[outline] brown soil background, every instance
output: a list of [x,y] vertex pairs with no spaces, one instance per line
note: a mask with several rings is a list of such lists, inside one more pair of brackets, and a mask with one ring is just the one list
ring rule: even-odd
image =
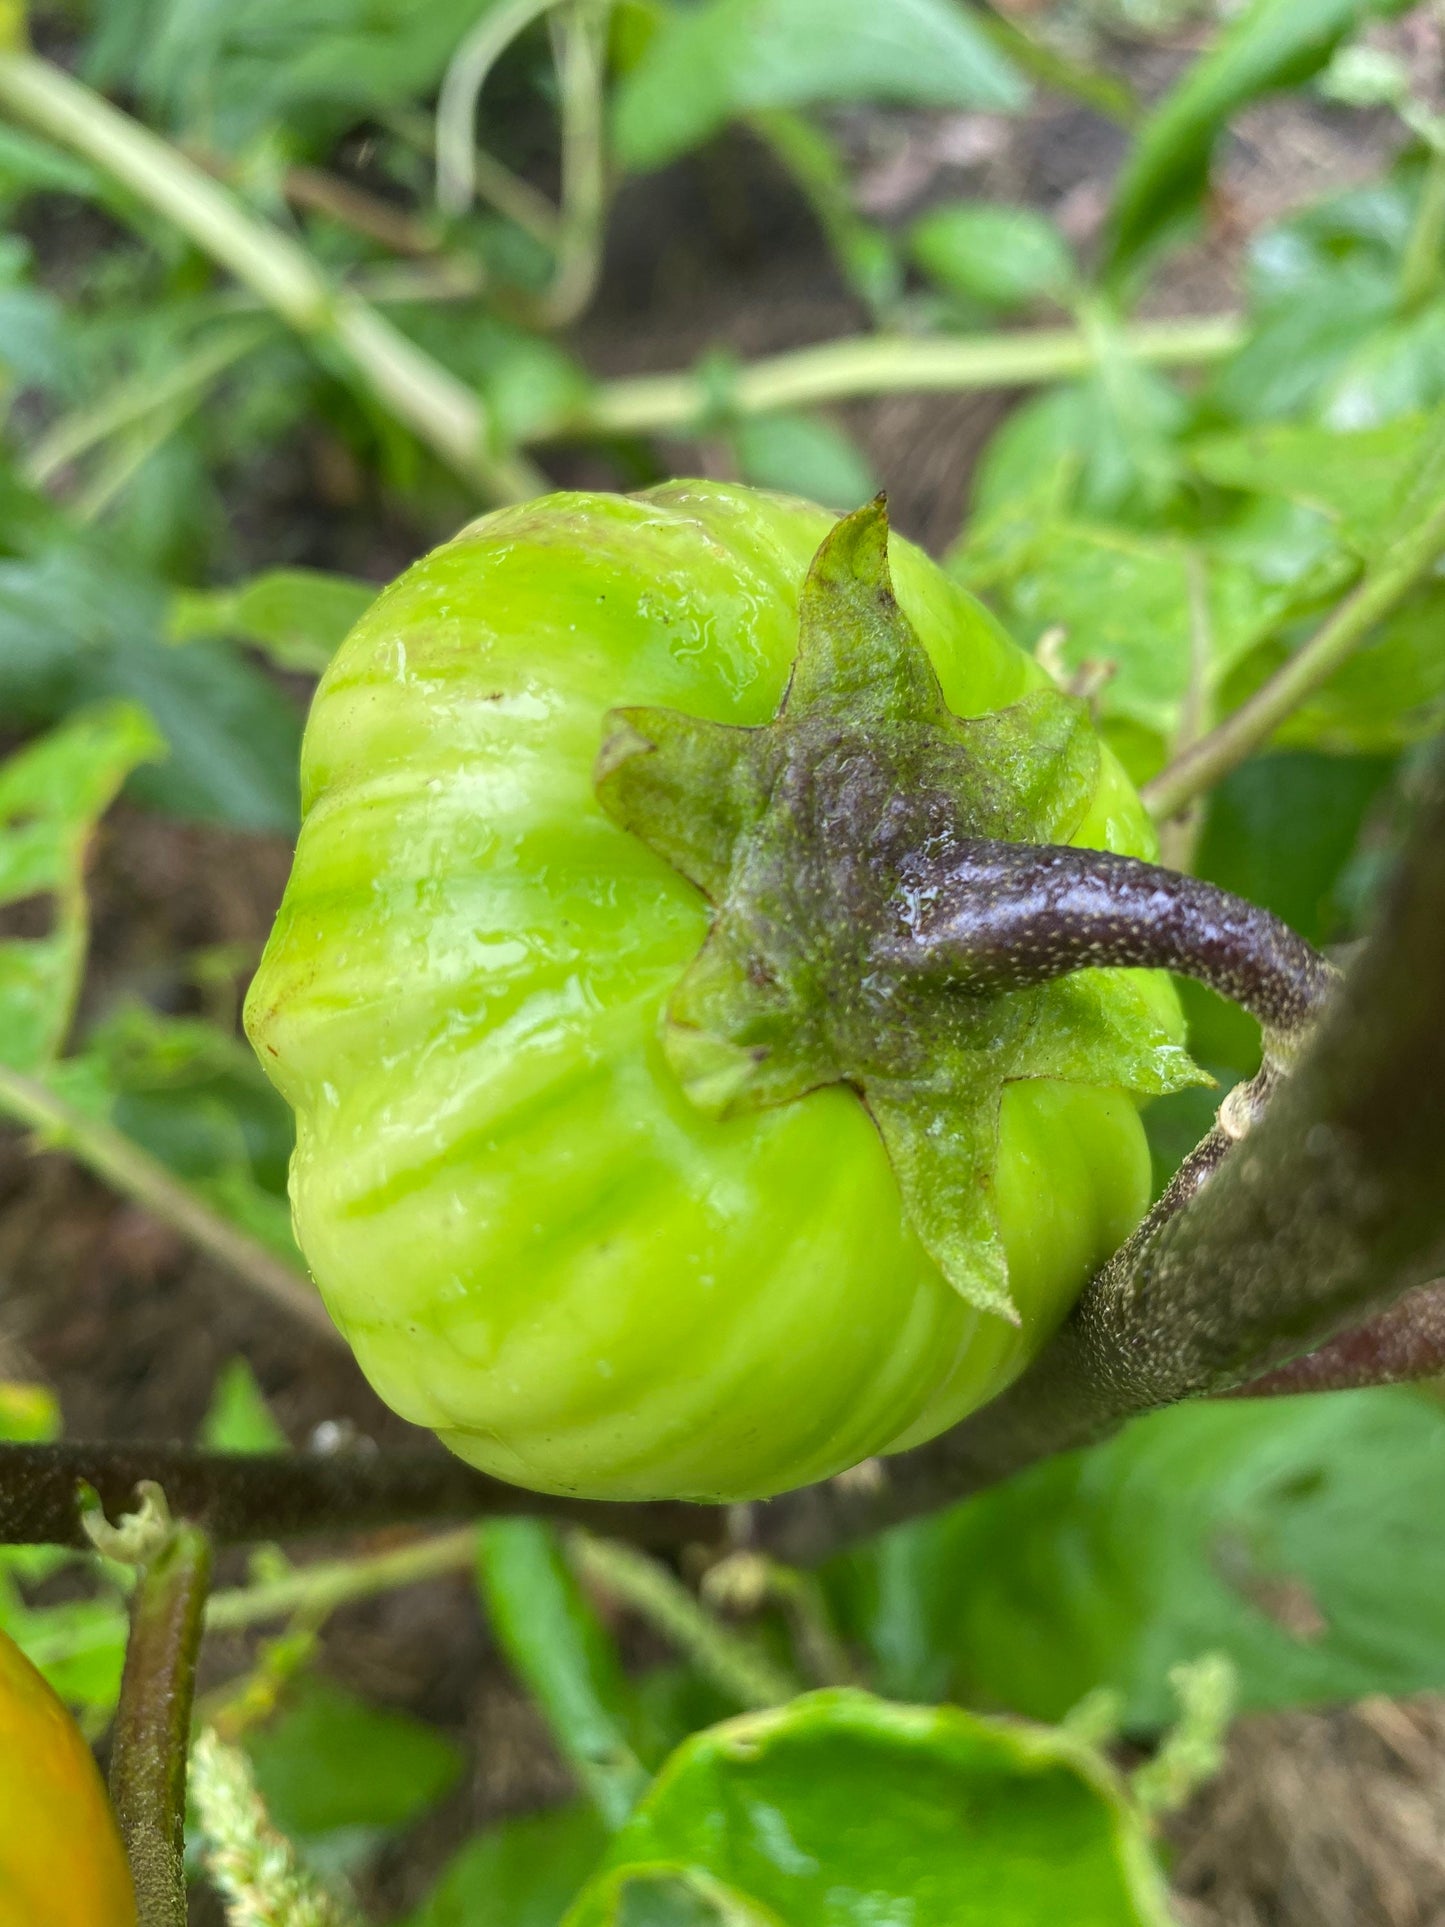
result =
[[[405,1436],[344,1356],[292,1329],[172,1233],[53,1155],[34,1156],[12,1132],[0,1132],[0,1376],[36,1375],[57,1388],[72,1436],[192,1437],[221,1366],[238,1352],[250,1361],[290,1438],[300,1443],[323,1421],[342,1421],[375,1438]],[[1169,1827],[1181,1917],[1192,1927],[1433,1927],[1445,1922],[1445,1700],[1420,1700],[1240,1720],[1222,1773]],[[711,155],[625,189],[614,213],[605,285],[575,345],[605,374],[681,367],[710,344],[758,354],[862,329],[867,321],[822,250],[808,212],[755,148],[738,136]],[[569,1782],[540,1718],[491,1654],[467,1584],[460,1579],[421,1586],[338,1614],[325,1635],[323,1669],[355,1690],[433,1721],[467,1743],[472,1770],[447,1801],[383,1857],[363,1899],[379,1920],[416,1902],[444,1857],[478,1824],[561,1797]],[[104,824],[94,856],[95,939],[87,1006],[141,993],[172,1009],[188,1007],[180,960],[219,942],[259,949],[284,883],[290,853],[284,842],[159,821],[123,805]],[[868,212],[891,223],[955,194],[1026,200],[1051,209],[1084,248],[1097,228],[1123,137],[1083,110],[1047,100],[1022,122],[970,116],[851,115],[844,124]],[[1243,246],[1251,232],[1289,208],[1371,175],[1395,139],[1390,127],[1296,98],[1252,110],[1229,145],[1208,239],[1176,265],[1154,305],[1159,312],[1212,311],[1237,297]],[[387,577],[437,534],[373,510],[349,481],[346,453],[318,439],[263,476],[237,511],[258,566],[283,558]],[[896,523],[936,552],[958,532],[975,455],[1009,406],[1007,397],[891,397],[852,406],[845,415],[888,487]],[[1144,92],[1157,92],[1188,52],[1187,34],[1168,49],[1119,49]],[[1424,79],[1439,87],[1440,37],[1418,22],[1395,38]],[[585,450],[552,462],[558,480],[573,485],[613,480]],[[228,1639],[207,1648],[206,1684],[243,1667],[246,1647]],[[716,466],[717,453],[691,445],[668,452],[680,469]],[[620,1628],[636,1660],[657,1655],[639,1628]],[[196,1895],[193,1921],[218,1920],[211,1901]]]

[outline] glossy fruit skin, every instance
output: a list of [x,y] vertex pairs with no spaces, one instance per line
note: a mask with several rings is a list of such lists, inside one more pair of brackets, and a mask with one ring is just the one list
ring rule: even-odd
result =
[[74,1720],[38,1671],[6,1634],[0,1631],[0,1927],[135,1927],[136,1912],[131,1880],[111,1810],[89,1748]]
[[[283,907],[247,1002],[247,1027],[264,1066],[298,1114],[291,1192],[298,1239],[329,1306],[382,1398],[481,1468],[532,1489],[612,1497],[749,1498],[798,1485],[936,1434],[1008,1383],[1147,1206],[1150,1160],[1131,1095],[1043,1081],[1010,1084],[1004,1098],[995,1194],[1021,1326],[975,1310],[951,1290],[907,1223],[879,1135],[854,1094],[840,1086],[720,1124],[692,1110],[661,1057],[658,1016],[708,927],[699,893],[600,810],[591,782],[605,712],[618,704],[663,704],[720,721],[762,724],[776,711],[796,645],[798,588],[832,517],[809,505],[736,486],[689,482],[630,497],[565,493],[486,516],[387,589],[343,646],[319,686],[303,746],[303,828]],[[1016,701],[1044,677],[977,604],[912,546],[895,538],[890,549],[899,601],[931,654],[953,711],[974,716]],[[1076,842],[1151,856],[1152,832],[1126,777],[1109,755]],[[1167,979],[1150,989],[1175,1040],[1183,1028]]]

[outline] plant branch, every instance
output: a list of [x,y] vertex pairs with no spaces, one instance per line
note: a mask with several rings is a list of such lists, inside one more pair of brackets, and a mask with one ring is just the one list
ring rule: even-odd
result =
[[755,1644],[721,1623],[665,1565],[623,1543],[575,1531],[565,1542],[567,1554],[578,1573],[645,1619],[726,1696],[748,1709],[763,1709],[785,1703],[803,1689],[799,1680],[766,1656]]
[[1258,1397],[1341,1390],[1411,1382],[1445,1375],[1445,1280],[1414,1289],[1370,1322],[1336,1337],[1316,1351],[1289,1362],[1231,1391],[1231,1397]]
[[578,318],[592,298],[600,270],[606,207],[607,178],[604,104],[605,46],[610,0],[574,0],[559,24],[555,22],[556,61],[562,129],[562,202],[554,276],[539,305],[538,320],[547,328],[562,328]]
[[295,240],[245,209],[234,196],[178,151],[52,63],[29,54],[0,54],[0,105],[11,117],[90,161],[188,236],[199,248],[253,291],[298,333],[338,358],[372,395],[461,476],[498,501],[522,499],[546,489],[545,479],[520,457],[490,452],[488,419],[480,396],[352,292],[332,287],[320,267]]
[[156,1554],[143,1568],[133,1597],[131,1625],[115,1725],[109,1785],[136,1890],[140,1927],[186,1927],[187,1905],[183,1859],[186,1771],[196,1662],[202,1631],[202,1613],[210,1574],[210,1548],[204,1534],[191,1525],[174,1525]]
[[[1096,366],[1097,352],[1084,330],[1063,328],[946,336],[875,335],[843,338],[741,364],[733,374],[726,399],[732,413],[757,414],[888,393],[972,390],[1031,386],[1084,375]],[[717,401],[716,383],[691,372],[617,379],[598,386],[587,403],[538,430],[535,439],[693,430]],[[1242,319],[1228,314],[1187,320],[1143,323],[1119,330],[1117,345],[1140,363],[1156,367],[1189,367],[1222,360],[1239,347],[1246,334]]]
[[454,1572],[470,1572],[477,1557],[477,1527],[467,1526],[377,1554],[316,1562],[262,1582],[213,1594],[206,1609],[207,1631],[229,1632],[302,1613],[317,1621],[353,1601]]
[[63,1150],[111,1186],[171,1226],[228,1271],[333,1345],[345,1345],[321,1300],[305,1276],[214,1209],[162,1163],[108,1123],[85,1115],[38,1081],[0,1065],[0,1112],[36,1132],[46,1147]]
[[436,195],[441,211],[455,217],[470,208],[476,189],[476,148],[474,126],[478,103],[488,75],[505,50],[524,30],[562,0],[504,0],[502,5],[485,10],[454,53],[441,84],[435,119]]
[[1255,750],[1357,650],[1370,633],[1431,570],[1445,550],[1445,497],[1437,491],[1413,526],[1398,538],[1343,603],[1256,693],[1143,787],[1142,798],[1158,820],[1171,818],[1212,787]]
[[[725,1508],[676,1502],[613,1503],[534,1494],[477,1472],[437,1446],[324,1453],[225,1454],[166,1444],[63,1441],[55,1444],[0,1444],[0,1544],[53,1544],[89,1549],[93,1542],[84,1525],[84,1487],[96,1492],[107,1514],[118,1516],[134,1509],[138,1484],[160,1482],[174,1508],[203,1526],[217,1545],[356,1531],[408,1523],[531,1517],[574,1523],[645,1546],[671,1547],[722,1543],[729,1518]],[[223,1617],[241,1612],[235,1604],[220,1609]]]

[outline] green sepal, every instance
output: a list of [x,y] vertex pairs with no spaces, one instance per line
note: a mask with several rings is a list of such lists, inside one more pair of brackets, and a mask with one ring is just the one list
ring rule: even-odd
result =
[[1001,1096],[1007,1082],[1037,1076],[1157,1094],[1201,1080],[1139,973],[1090,972],[1024,990],[980,992],[882,970],[879,961],[903,931],[911,856],[958,837],[1062,844],[1084,820],[1100,775],[1100,747],[1083,704],[1050,688],[1036,689],[1005,710],[965,719],[948,711],[934,666],[893,595],[882,498],[839,521],[818,550],[800,596],[800,645],[779,714],[763,728],[728,727],[657,708],[612,711],[597,771],[597,795],[614,820],[646,841],[717,906],[708,938],[669,998],[661,1036],[666,1057],[692,1103],[717,1118],[794,1100],[821,1086],[845,1082],[858,1092],[878,1127],[915,1232],[958,1293],[982,1310],[1015,1319],[994,1195]]

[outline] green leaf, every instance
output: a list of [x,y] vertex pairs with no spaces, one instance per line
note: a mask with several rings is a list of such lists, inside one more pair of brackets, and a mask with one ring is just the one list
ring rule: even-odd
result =
[[[1316,750],[1349,757],[1386,755],[1436,735],[1445,723],[1445,585],[1436,584],[1413,597],[1390,616],[1363,647],[1354,652],[1316,693],[1293,712],[1271,740],[1279,747]],[[1231,708],[1244,700],[1288,659],[1289,650],[1278,644],[1258,652],[1229,684],[1225,699]]]
[[274,1417],[247,1361],[240,1356],[230,1359],[218,1374],[199,1434],[199,1443],[209,1450],[247,1454],[285,1450],[289,1441]]
[[13,1380],[0,1380],[0,1440],[24,1443],[50,1442],[60,1436],[60,1415],[58,1399],[49,1388],[40,1384]]
[[177,593],[171,607],[168,640],[183,644],[199,637],[228,637],[257,647],[282,668],[319,675],[353,625],[377,597],[376,586],[352,578],[309,569],[272,570],[243,584],[223,589]]
[[1077,275],[1069,246],[1051,221],[1032,209],[970,201],[944,203],[925,214],[910,228],[908,248],[921,269],[940,287],[1006,313],[1040,299],[1064,300]]
[[1438,1496],[1445,1471],[1445,1411],[1428,1392],[1399,1388],[1301,1398],[1183,1405],[1139,1421],[1105,1445],[1049,1463],[936,1519],[895,1532],[830,1569],[829,1586],[844,1624],[871,1649],[886,1689],[905,1694],[956,1693],[969,1701],[1055,1719],[1101,1684],[1121,1694],[1129,1729],[1149,1730],[1170,1719],[1169,1669],[1208,1650],[1234,1662],[1245,1708],[1290,1706],[1439,1689],[1445,1682],[1439,1601],[1445,1588],[1445,1545],[1438,1531]]
[[1353,356],[1382,330],[1393,333],[1391,318],[1397,309],[1404,254],[1415,222],[1424,172],[1418,157],[1407,155],[1386,178],[1326,201],[1258,235],[1249,249],[1248,281],[1253,327],[1242,348],[1217,371],[1204,390],[1204,412],[1225,421],[1261,421],[1305,414],[1321,419],[1328,409],[1332,387],[1348,369]]
[[108,1583],[97,1596],[40,1607],[6,1606],[4,1584],[0,1584],[0,1622],[65,1703],[86,1717],[92,1729],[103,1726],[113,1711],[118,1698],[129,1627],[129,1612],[119,1592]]
[[1133,362],[1116,346],[1097,374],[1080,383],[1059,387],[1027,402],[1010,414],[985,451],[972,484],[974,514],[984,519],[1011,501],[1038,496],[1043,486],[1053,483],[1056,503],[1091,517],[1154,520],[1173,505],[1183,473],[1178,441],[1190,411],[1179,391],[1158,374]]
[[1341,40],[1369,20],[1400,11],[1409,0],[1255,0],[1225,28],[1212,50],[1193,65],[1148,121],[1119,183],[1112,212],[1111,264],[1116,272],[1131,263],[1173,221],[1195,205],[1205,190],[1214,145],[1233,113],[1264,94],[1303,83],[1327,64]]
[[959,106],[1011,112],[1022,105],[1025,90],[1016,70],[963,6],[950,0],[894,0],[884,9],[867,0],[703,0],[702,5],[673,8],[621,86],[615,102],[614,137],[620,162],[632,169],[654,168],[706,140],[732,117],[761,109],[804,106],[815,102],[873,100],[923,106]]
[[100,548],[62,540],[32,556],[0,563],[0,711],[28,724],[52,720],[87,702],[119,696],[141,704],[159,728],[171,751],[162,767],[135,776],[130,793],[162,810],[258,829],[290,830],[298,817],[297,768],[302,719],[290,701],[237,653],[219,642],[181,651],[161,643],[167,599],[160,585],[126,570]]
[[877,494],[877,483],[865,457],[849,436],[820,416],[800,413],[779,413],[742,418],[736,425],[731,437],[742,480],[753,485],[791,493],[844,513],[850,511]]
[[1127,718],[1167,740],[1176,732],[1185,695],[1199,676],[1206,691],[1217,690],[1231,670],[1288,614],[1295,598],[1292,584],[1266,582],[1246,563],[1178,537],[1150,534],[1044,514],[1034,517],[1022,504],[984,524],[950,557],[950,571],[997,606],[1017,640],[1030,649],[1050,630],[1062,629],[1057,656],[1069,670],[1109,670],[1097,699],[1104,716]]
[[282,1832],[307,1842],[349,1829],[394,1830],[407,1824],[443,1795],[462,1771],[463,1756],[454,1743],[435,1729],[406,1714],[374,1706],[324,1679],[310,1676],[300,1684],[295,1698],[275,1722],[248,1735],[247,1746],[267,1809]]
[[1230,434],[1202,438],[1188,446],[1188,461],[1201,475],[1225,487],[1259,494],[1281,496],[1327,517],[1344,541],[1366,559],[1375,553],[1391,527],[1403,493],[1440,432],[1434,417],[1414,412],[1370,428],[1347,430],[1305,422],[1259,424]]
[[225,7],[193,6],[186,0],[115,0],[101,11],[87,61],[87,76],[98,85],[138,91],[151,110],[220,150],[233,153],[275,122],[316,147],[381,108],[433,92],[456,45],[481,12],[476,0],[433,0],[421,7],[408,0],[232,0]]
[[551,1529],[537,1522],[518,1519],[489,1522],[480,1535],[478,1574],[483,1597],[496,1635],[512,1664],[542,1706],[560,1746],[608,1827],[621,1826],[649,1779],[633,1753],[628,1730],[628,1695],[616,1652],[561,1553]]
[[510,1820],[474,1836],[451,1860],[429,1897],[402,1927],[559,1927],[564,1915],[602,1855],[609,1835],[592,1807],[580,1803]]
[[0,1063],[30,1073],[43,1067],[61,1050],[78,994],[88,938],[88,913],[84,882],[86,852],[96,824],[131,771],[163,747],[146,714],[131,704],[113,704],[76,715],[66,724],[12,756],[0,769],[0,906],[33,902],[47,925],[42,935],[0,938]]
[[719,1923],[724,1927],[875,1927],[881,1922],[948,1923],[948,1927],[1032,1927],[1065,1920],[1073,1927],[1164,1927],[1170,1917],[1142,1824],[1098,1756],[1060,1732],[990,1721],[956,1709],[891,1705],[864,1693],[837,1689],[805,1696],[774,1712],[746,1716],[696,1735],[674,1756],[567,1919],[567,1927],[642,1927],[642,1923]]

